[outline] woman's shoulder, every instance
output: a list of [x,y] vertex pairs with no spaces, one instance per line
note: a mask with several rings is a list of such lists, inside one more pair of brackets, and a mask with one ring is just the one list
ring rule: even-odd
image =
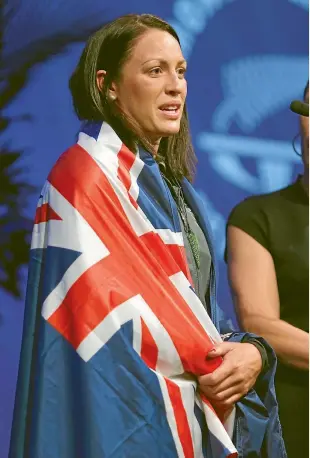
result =
[[78,183],[83,186],[91,181],[95,180],[97,175],[103,173],[94,159],[82,146],[77,143],[75,143],[64,151],[57,160],[50,171],[48,176],[48,180],[51,184],[55,181],[64,180],[69,187],[70,184],[74,185]]
[[269,193],[254,195],[247,197],[242,201],[237,204],[232,210],[230,214],[229,219],[243,216],[252,218],[256,215],[265,215],[272,214],[275,208],[279,209],[281,207],[285,204],[288,198],[293,194],[295,189],[296,183],[293,183],[286,187]]

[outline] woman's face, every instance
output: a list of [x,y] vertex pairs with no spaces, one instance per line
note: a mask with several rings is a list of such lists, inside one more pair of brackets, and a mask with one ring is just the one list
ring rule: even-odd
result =
[[139,38],[122,70],[120,80],[113,85],[117,102],[123,112],[133,119],[152,143],[159,144],[160,138],[175,134],[179,131],[181,118],[184,106],[187,90],[187,84],[185,78],[186,63],[179,44],[175,38],[167,32],[155,29],[150,29]]

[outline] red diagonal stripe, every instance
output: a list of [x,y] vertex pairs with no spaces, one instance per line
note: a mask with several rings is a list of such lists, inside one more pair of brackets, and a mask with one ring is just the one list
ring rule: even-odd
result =
[[156,368],[158,357],[158,348],[154,339],[143,319],[141,319],[142,333],[141,353],[141,357],[146,364],[147,364],[150,369],[156,370]]
[[[166,245],[162,242],[158,242],[158,245],[161,245],[160,259],[164,260],[169,263],[169,259],[173,258],[179,268],[184,274],[193,286],[191,275],[187,263],[185,250],[184,246],[169,244]],[[154,234],[154,237],[150,234],[140,236],[140,238],[148,248],[149,250],[153,250],[154,247],[154,238],[158,238],[159,238],[159,234]],[[171,275],[177,272],[172,272],[167,275]]]
[[183,404],[180,387],[170,380],[165,377],[165,380],[172,405],[176,422],[179,437],[183,450],[185,458],[194,458],[193,441],[189,425],[186,411]]
[[45,203],[36,209],[36,212],[34,224],[37,224],[51,220],[62,220],[62,218],[52,209],[48,203]]

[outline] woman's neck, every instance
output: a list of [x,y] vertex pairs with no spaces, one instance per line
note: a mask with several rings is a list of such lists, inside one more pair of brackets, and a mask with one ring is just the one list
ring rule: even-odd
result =
[[151,151],[150,152],[154,157],[157,155],[159,147],[161,140],[162,137],[153,136],[148,133],[146,136],[147,139],[150,147],[151,147]]
[[152,149],[152,153],[154,157],[157,155],[161,139],[160,137],[159,139],[151,141],[150,142],[153,148]]

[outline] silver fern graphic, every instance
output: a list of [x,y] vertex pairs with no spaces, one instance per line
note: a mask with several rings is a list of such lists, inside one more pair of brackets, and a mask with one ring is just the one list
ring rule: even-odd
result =
[[224,100],[218,106],[213,116],[212,123],[213,129],[218,132],[227,132],[232,123],[236,123],[244,133],[249,133],[253,130],[266,118],[288,107],[291,101],[304,87],[308,72],[308,58],[304,56],[270,55],[255,55],[232,61],[222,67],[221,71]]

